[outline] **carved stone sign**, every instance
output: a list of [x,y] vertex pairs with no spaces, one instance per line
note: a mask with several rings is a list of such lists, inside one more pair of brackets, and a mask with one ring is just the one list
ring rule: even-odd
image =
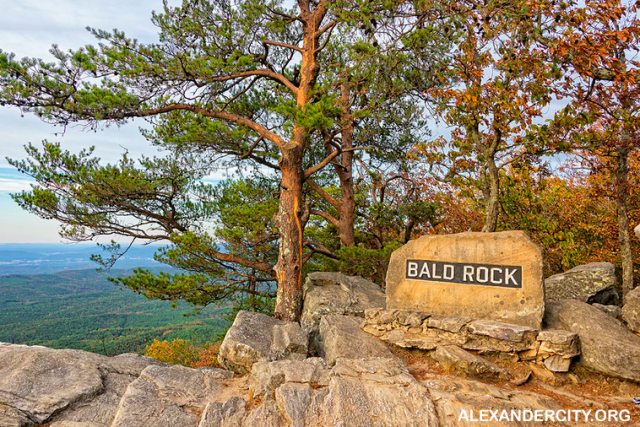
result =
[[445,262],[429,260],[407,260],[406,275],[407,279],[481,285],[492,286],[497,286],[511,288],[522,288],[522,266],[505,266],[450,262]]
[[476,319],[491,319],[540,329],[544,310],[544,287],[542,279],[542,251],[521,231],[510,231],[495,233],[464,233],[453,235],[426,236],[410,242],[392,254],[386,280],[387,309],[402,309],[420,311],[431,314],[466,316]]

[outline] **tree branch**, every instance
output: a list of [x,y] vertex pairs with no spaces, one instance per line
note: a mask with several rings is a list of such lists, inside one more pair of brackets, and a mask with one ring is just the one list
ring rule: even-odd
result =
[[254,70],[230,74],[225,76],[209,79],[212,81],[221,82],[231,80],[238,78],[244,78],[254,76],[261,76],[270,78],[281,83],[293,92],[294,95],[297,95],[298,89],[291,81],[282,74],[281,74],[269,69],[261,69],[257,70]]
[[319,185],[311,179],[309,179],[305,182],[328,203],[338,210],[339,210],[341,205],[339,201],[330,195]]
[[328,23],[320,29],[319,28],[318,35],[322,35],[325,32],[332,28],[336,25],[336,21],[331,21]]
[[210,118],[219,119],[233,122],[247,127],[253,130],[263,137],[271,141],[280,148],[283,148],[287,142],[274,132],[255,122],[239,115],[221,111],[211,111],[198,106],[181,103],[176,103],[153,109],[137,111],[122,114],[122,118],[131,117],[144,117],[158,115],[172,111],[183,110],[194,112]]
[[249,149],[246,153],[239,157],[239,160],[243,160],[250,156],[259,143],[265,138],[261,136],[262,137],[259,137]]
[[326,212],[318,210],[310,209],[310,214],[316,215],[321,217],[328,221],[330,223],[337,227],[339,227],[339,220],[337,219],[333,216]]
[[359,150],[365,150],[373,148],[371,145],[367,147],[355,147],[347,149],[341,150],[343,149],[336,149],[330,154],[322,161],[316,165],[312,167],[307,169],[304,173],[303,179],[306,180],[315,173],[322,169],[326,166],[341,153]]
[[289,44],[287,43],[279,42],[268,40],[263,40],[262,43],[265,44],[282,47],[298,51],[298,52],[302,52],[302,49],[294,45]]
[[219,252],[212,249],[209,249],[206,253],[206,255],[217,260],[225,262],[229,262],[251,268],[265,273],[273,276],[274,274],[272,265],[263,262],[250,260],[231,254]]
[[319,253],[331,258],[335,260],[339,260],[340,258],[323,245],[319,243],[315,242],[308,241],[304,241],[304,246],[312,248],[312,252],[305,261],[311,258],[314,253]]

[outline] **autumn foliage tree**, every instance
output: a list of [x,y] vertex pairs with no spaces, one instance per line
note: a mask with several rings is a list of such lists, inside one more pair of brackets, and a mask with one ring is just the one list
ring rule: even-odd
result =
[[617,0],[587,1],[584,5],[574,2],[562,2],[547,9],[547,14],[554,17],[557,24],[552,31],[534,34],[537,41],[547,48],[553,61],[562,68],[564,77],[557,90],[558,95],[568,101],[569,105],[557,114],[552,129],[552,139],[563,139],[570,142],[573,148],[583,153],[587,150],[598,173],[608,172],[613,191],[601,194],[615,201],[624,295],[633,288],[633,261],[630,234],[629,209],[629,158],[638,147],[640,140],[640,63],[635,59],[640,45],[640,22],[637,3]]
[[535,119],[542,117],[545,108],[551,100],[549,84],[555,74],[545,61],[545,55],[528,36],[522,22],[532,19],[534,15],[529,2],[511,1],[498,4],[472,1],[448,3],[452,16],[450,31],[455,32],[456,46],[450,53],[450,66],[441,78],[442,84],[424,91],[425,98],[435,105],[435,110],[452,131],[450,137],[442,137],[422,147],[435,166],[434,170],[441,179],[457,186],[466,186],[480,190],[484,209],[485,219],[482,231],[489,232],[496,231],[500,209],[500,171],[508,165],[538,152],[540,148],[527,136],[529,128]]

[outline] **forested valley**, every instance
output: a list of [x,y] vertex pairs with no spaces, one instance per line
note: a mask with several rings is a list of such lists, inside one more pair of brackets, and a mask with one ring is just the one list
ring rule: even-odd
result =
[[175,309],[169,301],[151,301],[126,289],[116,286],[107,280],[108,275],[123,276],[131,274],[131,270],[114,270],[110,273],[85,270],[33,275],[12,275],[0,276],[0,342],[45,346],[53,348],[64,348],[79,349],[101,354],[112,355],[130,352],[143,352],[155,339],[172,341],[176,339],[187,340],[197,345],[216,341],[218,337],[228,326],[229,307],[211,307],[196,315],[188,305],[180,302]]

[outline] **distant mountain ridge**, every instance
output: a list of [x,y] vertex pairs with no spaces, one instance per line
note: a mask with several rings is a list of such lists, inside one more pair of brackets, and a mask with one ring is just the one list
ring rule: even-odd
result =
[[[96,244],[73,244],[56,243],[38,244],[9,243],[0,245],[0,276],[16,274],[50,274],[64,271],[79,270],[96,268],[99,266],[90,260],[90,255],[102,252]],[[154,253],[160,245],[135,245],[116,263],[115,268],[128,269],[140,267],[158,267],[163,265],[152,258]]]

